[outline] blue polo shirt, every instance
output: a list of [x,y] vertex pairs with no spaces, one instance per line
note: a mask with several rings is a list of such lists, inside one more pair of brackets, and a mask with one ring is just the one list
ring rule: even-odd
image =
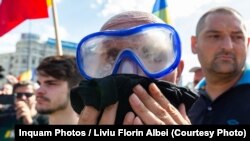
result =
[[226,91],[214,101],[211,101],[207,94],[206,93],[202,88],[206,85],[206,81],[204,78],[197,86],[199,90],[200,96],[196,102],[193,105],[189,111],[188,114],[192,124],[218,124],[229,125],[246,124],[250,124],[250,65],[248,64],[247,64],[241,78],[237,83],[237,84]]

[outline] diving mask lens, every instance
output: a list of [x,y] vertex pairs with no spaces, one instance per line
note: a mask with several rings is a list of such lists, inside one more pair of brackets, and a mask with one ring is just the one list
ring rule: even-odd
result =
[[83,76],[87,79],[96,78],[101,78],[113,74],[117,73],[122,61],[124,61],[128,58],[134,62],[144,73],[147,76],[151,78],[158,78],[163,76],[175,69],[180,61],[181,53],[180,40],[178,35],[176,31],[171,26],[164,24],[158,24],[148,24],[129,29],[123,30],[109,31],[99,32],[89,35],[82,39],[78,46],[77,51],[77,64],[80,71]]

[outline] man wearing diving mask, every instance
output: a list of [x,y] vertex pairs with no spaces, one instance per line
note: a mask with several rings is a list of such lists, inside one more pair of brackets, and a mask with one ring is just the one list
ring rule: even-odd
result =
[[[135,93],[143,93],[147,92],[153,94],[160,90],[173,106],[178,107],[183,103],[189,108],[198,96],[186,89],[178,87],[171,83],[175,83],[183,68],[183,62],[180,61],[181,55],[181,47],[179,37],[175,29],[168,25],[164,24],[160,19],[149,13],[135,11],[131,11],[116,15],[104,24],[100,32],[94,33],[87,36],[82,39],[78,46],[77,55],[78,68],[82,75],[89,80],[81,82],[78,88],[72,90],[71,95],[72,106],[80,115],[79,124],[138,124],[142,123],[149,124],[157,124],[155,123],[147,123],[146,118],[137,118],[133,112],[136,109],[131,109],[130,105],[135,97]],[[178,123],[189,124],[183,119],[178,119]],[[170,83],[159,81],[159,79],[171,80]],[[185,111],[183,107],[182,105],[182,111]],[[161,98],[165,100],[166,98]]]

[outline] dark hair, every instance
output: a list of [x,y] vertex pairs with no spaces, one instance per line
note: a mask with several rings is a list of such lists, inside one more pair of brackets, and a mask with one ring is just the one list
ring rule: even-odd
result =
[[45,58],[40,64],[37,69],[39,75],[46,76],[51,76],[55,78],[60,80],[64,80],[68,82],[70,88],[71,88],[77,85],[83,78],[80,74],[76,66],[76,61],[75,56],[68,55],[64,55],[62,56],[50,56]]
[[[196,36],[198,36],[203,27],[204,23],[206,19],[210,14],[219,13],[226,13],[228,14],[237,15],[242,18],[242,15],[236,10],[232,8],[228,7],[217,7],[219,8],[214,8],[208,11],[202,15],[197,24],[196,29]],[[245,24],[244,27],[246,30]]]

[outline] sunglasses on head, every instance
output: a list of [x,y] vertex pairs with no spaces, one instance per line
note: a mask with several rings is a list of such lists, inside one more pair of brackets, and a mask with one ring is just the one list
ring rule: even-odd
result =
[[22,98],[24,96],[29,98],[30,97],[34,95],[33,93],[16,93],[15,96],[16,94],[16,98]]

